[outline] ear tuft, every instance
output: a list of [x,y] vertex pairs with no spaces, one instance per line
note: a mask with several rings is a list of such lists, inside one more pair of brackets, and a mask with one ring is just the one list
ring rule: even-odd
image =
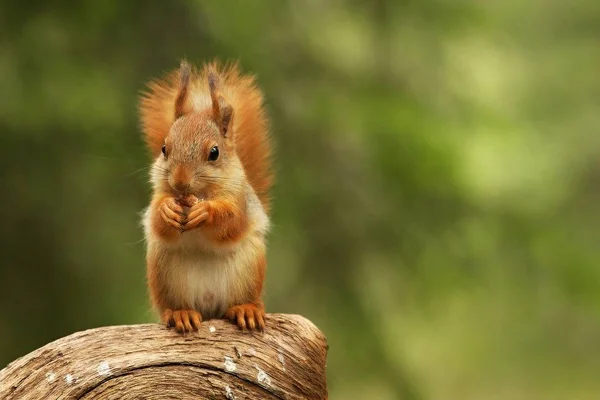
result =
[[190,66],[186,60],[182,60],[180,65],[179,76],[179,87],[177,96],[175,102],[175,119],[178,119],[186,113],[186,104],[188,95],[188,91],[191,74],[191,70]]
[[212,99],[215,93],[216,95],[217,85],[218,84],[217,79],[218,79],[214,71],[211,68],[208,73],[208,83],[211,96]]
[[208,72],[207,77],[210,95],[212,103],[213,117],[218,126],[223,137],[227,137],[227,135],[230,131],[230,127],[234,112],[232,106],[228,104],[222,96],[218,93],[219,79],[214,70],[210,69]]

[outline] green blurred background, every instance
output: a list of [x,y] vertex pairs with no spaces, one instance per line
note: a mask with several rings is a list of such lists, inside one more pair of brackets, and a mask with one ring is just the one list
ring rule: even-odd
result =
[[326,333],[330,344],[328,378],[331,399],[600,399],[600,163],[600,2],[591,0],[530,2],[490,0],[356,1],[153,1],[143,2],[102,1],[0,2],[0,124],[2,203],[0,210],[0,366],[61,336],[92,327],[155,321],[146,297],[143,235],[138,216],[149,200],[148,159],[137,122],[137,98],[146,81],[176,67],[182,56],[197,64],[213,58],[238,59],[244,70],[256,73],[267,99],[278,160],[266,297],[268,311],[303,314]]

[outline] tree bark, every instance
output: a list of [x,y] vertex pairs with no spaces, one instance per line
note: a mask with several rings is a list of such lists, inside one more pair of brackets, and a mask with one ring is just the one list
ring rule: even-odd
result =
[[76,333],[48,344],[11,363],[0,372],[0,399],[216,399],[327,399],[325,367],[328,347],[324,335],[307,319],[296,315],[268,314],[264,333],[243,332],[227,321],[213,320],[203,322],[200,332],[183,336],[158,324],[102,327]]

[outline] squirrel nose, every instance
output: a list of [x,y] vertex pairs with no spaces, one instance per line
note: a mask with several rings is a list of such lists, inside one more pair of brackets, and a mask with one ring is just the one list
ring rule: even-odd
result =
[[169,180],[171,185],[174,189],[178,191],[183,192],[187,191],[190,187],[191,181],[191,177],[189,171],[181,166],[177,166],[174,170]]
[[179,181],[175,182],[172,185],[174,189],[180,192],[185,192],[190,188],[190,184],[185,182]]

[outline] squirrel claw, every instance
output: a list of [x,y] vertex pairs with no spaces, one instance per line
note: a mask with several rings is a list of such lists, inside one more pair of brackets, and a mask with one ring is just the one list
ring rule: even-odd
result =
[[184,334],[190,332],[198,331],[201,324],[202,318],[200,313],[194,310],[189,309],[187,310],[176,310],[166,309],[163,314],[163,321],[168,329],[169,328],[174,327],[177,332]]
[[263,308],[255,304],[250,303],[248,304],[237,305],[228,309],[224,317],[237,324],[240,329],[244,330],[247,328],[250,330],[258,330],[263,331],[265,326],[265,313]]

